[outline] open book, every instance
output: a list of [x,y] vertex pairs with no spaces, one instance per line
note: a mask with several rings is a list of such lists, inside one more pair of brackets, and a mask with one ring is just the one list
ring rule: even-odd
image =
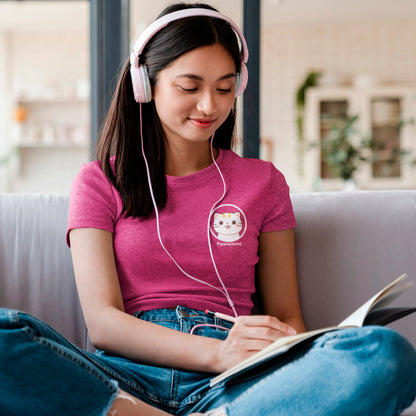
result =
[[360,327],[366,325],[384,325],[404,317],[416,311],[416,307],[385,307],[401,295],[405,290],[414,285],[412,281],[398,287],[407,277],[407,273],[398,278],[381,290],[344,320],[338,326],[323,328],[302,333],[292,336],[282,337],[267,347],[252,356],[226,371],[213,378],[210,382],[211,387],[225,380],[228,380],[252,369],[272,359],[309,340],[309,341],[324,333],[350,327]]

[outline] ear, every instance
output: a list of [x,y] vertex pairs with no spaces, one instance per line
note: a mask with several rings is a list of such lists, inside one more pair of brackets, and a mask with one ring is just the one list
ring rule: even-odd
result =
[[233,214],[236,215],[239,219],[240,217],[240,212],[237,212]]
[[215,220],[220,217],[222,217],[222,214],[214,213],[214,218]]

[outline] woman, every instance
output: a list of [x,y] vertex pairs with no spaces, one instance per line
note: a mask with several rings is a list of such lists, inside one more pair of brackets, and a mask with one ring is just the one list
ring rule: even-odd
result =
[[[235,97],[242,93],[246,83],[245,65],[248,55],[243,37],[233,23],[204,4],[176,4],[165,9],[160,20],[139,39],[129,61],[124,67],[98,144],[97,161],[84,165],[75,179],[71,190],[68,239],[71,248],[78,291],[91,340],[98,350],[94,355],[80,351],[30,317],[19,315],[22,328],[45,335],[47,350],[35,353],[42,359],[44,377],[48,376],[48,360],[65,379],[60,394],[42,395],[41,411],[47,415],[67,403],[65,414],[153,415],[203,413],[214,415],[318,415],[365,414],[392,415],[409,405],[415,393],[416,375],[415,353],[411,345],[396,333],[382,328],[341,331],[323,336],[286,363],[277,363],[236,381],[210,388],[209,380],[278,339],[304,330],[298,299],[293,230],[295,223],[286,183],[282,175],[269,163],[241,158],[231,151],[235,124]],[[256,274],[265,315],[250,315]],[[207,309],[232,316],[225,319],[206,313]],[[59,358],[50,358],[57,349]],[[407,383],[399,383],[405,374]]]

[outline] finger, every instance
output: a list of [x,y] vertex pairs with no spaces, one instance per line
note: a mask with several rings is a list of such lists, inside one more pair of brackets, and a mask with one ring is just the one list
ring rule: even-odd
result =
[[267,347],[273,343],[274,342],[273,340],[263,339],[247,338],[241,340],[239,346],[240,348],[248,353],[253,353],[261,350]]
[[285,335],[294,335],[297,333],[295,329],[289,325],[281,321],[275,317],[267,315],[254,315],[250,316],[241,316],[237,318],[236,324],[241,324],[250,327],[262,327],[271,328]]
[[273,342],[278,339],[282,337],[287,336],[287,333],[281,330],[273,328],[267,327],[245,327],[246,331],[242,337],[252,339],[267,340]]

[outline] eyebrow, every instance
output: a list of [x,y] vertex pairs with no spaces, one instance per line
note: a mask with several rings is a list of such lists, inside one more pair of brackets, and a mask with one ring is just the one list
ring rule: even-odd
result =
[[[195,74],[189,73],[186,74],[182,74],[175,77],[178,78],[186,78],[195,80],[199,81],[203,81],[203,78],[200,76]],[[217,81],[219,81],[231,78],[235,78],[237,74],[233,73],[229,73],[217,79]]]

